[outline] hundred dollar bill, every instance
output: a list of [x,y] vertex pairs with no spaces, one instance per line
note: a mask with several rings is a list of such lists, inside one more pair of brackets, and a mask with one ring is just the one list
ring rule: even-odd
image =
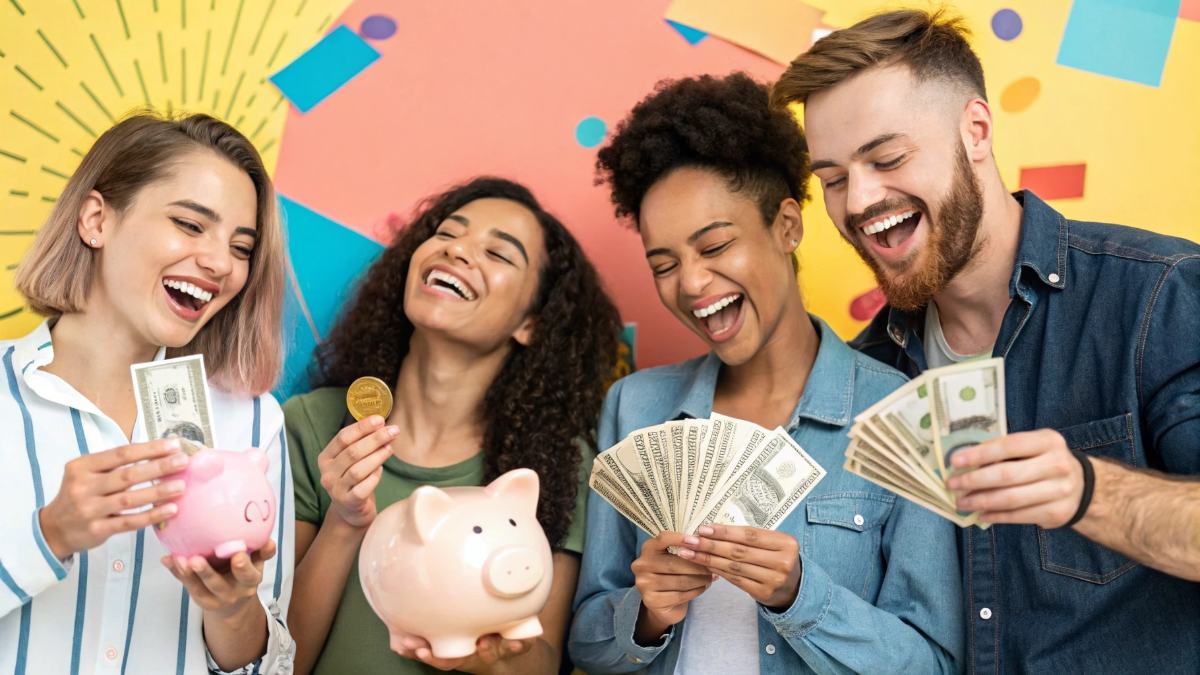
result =
[[725,493],[688,529],[693,530],[701,525],[716,523],[753,526],[764,529],[774,529],[825,475],[824,470],[784,433],[775,433],[761,448],[754,458],[732,482]]
[[633,442],[634,436],[631,436],[613,448],[611,452],[600,455],[610,466],[611,472],[621,479],[621,483],[635,498],[659,530],[666,529],[665,520],[661,516],[661,508],[657,505],[655,496],[656,492],[650,482],[651,478],[647,473],[649,466],[643,463],[642,448],[638,448]]
[[704,446],[701,450],[698,466],[698,474],[695,480],[695,489],[690,499],[689,511],[694,515],[707,512],[715,499],[720,495],[716,491],[722,459],[730,454],[730,445],[732,438],[732,428],[726,419],[715,418],[708,420],[709,429]]
[[950,476],[950,459],[954,452],[1006,434],[1007,430],[1005,410],[1003,359],[995,358],[982,361],[973,361],[943,368],[931,373],[930,388],[932,392],[933,438],[936,454],[944,476]]
[[658,532],[657,528],[647,520],[646,516],[639,507],[631,503],[613,477],[609,475],[602,465],[597,464],[591,475],[589,482],[590,487],[625,517],[652,536]]
[[192,454],[201,446],[211,448],[216,445],[212,424],[212,413],[206,376],[202,355],[190,356],[132,365],[131,370],[138,409],[150,440],[173,437],[180,438],[185,450]]

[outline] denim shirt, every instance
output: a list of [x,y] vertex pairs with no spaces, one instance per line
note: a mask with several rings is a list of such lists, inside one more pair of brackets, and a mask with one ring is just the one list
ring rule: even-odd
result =
[[[1015,195],[1023,204],[1020,241],[1009,288],[1011,299],[993,353],[1004,357],[1009,432],[1048,428],[1060,430],[1070,448],[1133,466],[1182,475],[1200,474],[1200,245],[1127,227],[1067,220],[1029,191]],[[1140,565],[1070,530],[999,524],[985,531],[973,527],[960,533],[968,649],[967,668],[970,673],[1049,672],[1131,672],[1200,673],[1200,584],[1175,578]],[[922,343],[923,311],[909,315],[886,307],[852,345],[914,376],[926,367]]]
[[[801,547],[802,579],[794,604],[780,613],[758,606],[759,665],[762,673],[927,673],[955,671],[961,657],[963,627],[953,524],[843,469],[846,433],[855,415],[906,381],[898,372],[850,349],[823,321],[814,320],[821,342],[808,382],[788,425],[788,433],[829,473],[777,529],[795,536]],[[630,567],[648,536],[594,494],[588,505],[587,532],[568,646],[574,664],[589,673],[624,672],[645,669],[652,673],[674,673],[687,618],[672,628],[658,645],[643,648],[632,640],[641,602]],[[638,428],[685,417],[709,417],[721,363],[714,353],[697,359],[635,373],[615,383],[607,395],[599,430],[599,447],[607,448]]]

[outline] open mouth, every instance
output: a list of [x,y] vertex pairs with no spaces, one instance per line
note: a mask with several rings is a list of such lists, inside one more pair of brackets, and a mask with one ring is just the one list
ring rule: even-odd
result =
[[692,310],[692,314],[699,322],[710,339],[719,342],[730,338],[736,333],[741,324],[744,296],[739,293],[732,293],[719,298],[704,306]]
[[164,278],[162,284],[169,299],[173,310],[182,317],[188,320],[195,320],[200,316],[207,305],[215,296],[214,292],[180,279]]
[[424,282],[426,287],[438,291],[442,294],[458,298],[467,301],[474,301],[478,296],[467,283],[455,275],[440,269],[433,269],[427,273]]
[[880,219],[874,220],[860,228],[863,234],[872,239],[880,248],[889,249],[896,248],[902,245],[911,238],[923,216],[920,211],[913,209]]

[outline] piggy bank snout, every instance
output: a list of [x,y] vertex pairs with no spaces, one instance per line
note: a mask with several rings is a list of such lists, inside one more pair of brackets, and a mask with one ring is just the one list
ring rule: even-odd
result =
[[484,567],[484,584],[489,593],[502,598],[515,598],[533,591],[543,579],[545,572],[542,561],[537,551],[530,548],[514,547],[506,547],[497,550],[489,557]]

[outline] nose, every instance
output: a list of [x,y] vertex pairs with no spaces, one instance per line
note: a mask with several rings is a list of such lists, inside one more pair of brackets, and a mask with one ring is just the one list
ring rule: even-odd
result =
[[196,256],[197,264],[215,278],[223,278],[232,272],[234,261],[234,257],[228,245],[216,241],[206,243],[203,248]]
[[445,249],[446,256],[458,260],[470,267],[474,259],[472,247],[465,241],[466,237],[458,237],[449,241]]
[[680,261],[680,269],[681,289],[686,297],[697,298],[701,297],[712,279],[712,274],[701,261]]
[[883,201],[886,197],[886,188],[873,171],[862,169],[856,170],[852,167],[846,178],[847,197],[846,210],[847,215],[853,215],[862,214],[868,207]]
[[483,571],[485,587],[490,594],[502,598],[515,598],[531,592],[543,579],[545,572],[541,559],[535,550],[529,548],[513,547],[504,547],[494,552],[485,563]]

